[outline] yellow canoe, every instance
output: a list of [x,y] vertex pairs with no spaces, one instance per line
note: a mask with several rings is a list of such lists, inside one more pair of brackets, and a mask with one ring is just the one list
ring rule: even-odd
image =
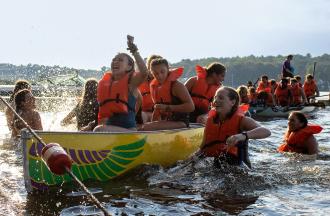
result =
[[[45,143],[59,143],[66,151],[70,156],[74,162],[72,168],[73,173],[82,181],[90,179],[100,181],[106,181],[121,175],[125,173],[133,168],[143,164],[156,164],[166,167],[174,164],[178,161],[187,159],[193,153],[198,150],[201,143],[204,129],[201,125],[196,124],[192,124],[190,128],[149,132],[113,133],[71,132],[36,132],[43,139]],[[28,192],[35,190],[47,190],[49,186],[61,185],[63,183],[72,181],[69,175],[59,176],[50,172],[40,157],[42,145],[35,140],[28,131],[22,131],[21,140],[23,146],[24,164],[24,173],[25,185]]]

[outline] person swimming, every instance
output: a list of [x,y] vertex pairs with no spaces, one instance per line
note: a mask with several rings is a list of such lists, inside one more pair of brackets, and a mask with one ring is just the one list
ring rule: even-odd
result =
[[[32,129],[37,130],[43,130],[40,114],[35,110],[36,108],[35,99],[30,90],[26,89],[22,89],[16,93],[14,97],[15,105],[15,110],[24,120]],[[13,119],[13,124],[12,126],[13,130],[12,137],[15,137],[20,134],[20,132],[25,126],[15,115]]]
[[305,115],[299,111],[295,111],[290,114],[288,118],[288,127],[286,132],[284,136],[284,142],[278,148],[278,152],[293,152],[312,155],[318,153],[318,143],[314,136],[314,134],[320,133],[323,129],[321,126],[314,124],[309,124],[307,119]]
[[[10,97],[9,100],[9,104],[13,107],[15,107],[15,94],[19,91],[23,89],[27,89],[31,91],[31,86],[29,82],[25,80],[18,80],[15,82],[15,86],[13,92]],[[10,131],[14,130],[12,129],[13,125],[14,113],[8,108],[5,109],[5,114],[7,122],[7,125]]]
[[[200,150],[201,154],[206,157],[213,157],[216,163],[224,161],[228,162],[229,164],[238,165],[243,161],[247,166],[252,167],[248,157],[248,139],[260,139],[265,138],[271,135],[270,130],[262,126],[253,119],[244,115],[244,114],[239,108],[239,96],[235,89],[228,87],[222,87],[216,91],[213,103],[213,108],[210,110],[204,131],[203,141]],[[244,152],[241,152],[242,148]]]

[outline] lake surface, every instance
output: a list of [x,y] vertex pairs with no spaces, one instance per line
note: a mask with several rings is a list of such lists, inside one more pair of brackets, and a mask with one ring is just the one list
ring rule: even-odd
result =
[[[330,143],[329,133],[330,129],[330,107],[321,109],[311,115],[309,121],[324,126],[324,131],[316,136],[319,143],[320,153],[318,157],[293,154],[284,155],[277,153],[276,148],[280,145],[288,121],[284,119],[276,119],[260,122],[264,126],[269,128],[272,132],[271,137],[257,141],[251,140],[249,148],[253,170],[249,171],[224,165],[220,168],[214,168],[211,160],[201,160],[193,166],[175,168],[175,173],[157,166],[145,166],[137,169],[124,176],[105,183],[91,182],[86,183],[98,199],[103,202],[111,214],[116,215],[238,215],[328,215],[330,211]],[[29,194],[25,191],[23,178],[22,157],[20,147],[8,139],[9,135],[3,111],[0,111],[0,215],[102,215],[77,188],[74,184],[40,194]],[[60,122],[67,112],[41,112],[44,130],[74,130],[74,124],[67,127],[60,126]]]

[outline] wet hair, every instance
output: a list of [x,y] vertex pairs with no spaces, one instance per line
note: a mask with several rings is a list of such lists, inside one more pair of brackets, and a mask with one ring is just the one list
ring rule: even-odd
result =
[[307,74],[306,77],[306,79],[310,79],[308,78],[313,79],[314,79],[313,75],[309,74]]
[[98,83],[96,79],[92,78],[91,78],[86,81],[83,94],[82,100],[81,100],[76,108],[75,113],[76,111],[77,126],[79,130],[83,127],[88,125],[91,121],[95,120],[96,124],[97,122],[96,118],[98,110],[97,91]]
[[296,81],[300,81],[301,80],[301,76],[297,75],[293,77],[296,79],[298,80]]
[[256,93],[256,91],[255,87],[250,87],[249,89],[249,93]]
[[305,115],[301,112],[297,111],[292,111],[290,115],[292,116],[292,115],[296,117],[298,117],[296,118],[300,121],[299,122],[303,123],[303,127],[302,128],[306,127],[308,123],[308,121]]
[[146,61],[146,65],[149,71],[151,68],[151,64],[152,60],[157,59],[161,59],[162,57],[162,56],[154,54],[153,54],[149,56]]
[[32,92],[28,89],[23,89],[21,90],[20,90],[16,93],[14,97],[15,105],[16,112],[20,111],[22,108],[22,103],[25,102],[25,98],[27,94],[31,93]]
[[292,82],[297,83],[298,83],[297,79],[293,78],[291,78],[290,80],[291,84]]
[[267,75],[263,75],[262,74],[261,79],[267,79],[268,81],[268,76]]
[[287,59],[292,58],[293,58],[293,55],[291,54],[287,56]]
[[239,95],[240,96],[243,92],[244,90],[247,94],[248,93],[248,89],[247,86],[243,85],[242,85],[237,88],[237,92]]
[[91,78],[87,80],[84,87],[84,90],[81,103],[79,104],[82,105],[89,104],[94,101],[97,101],[96,96],[97,98],[97,93],[98,81],[96,79],[92,78]]
[[15,83],[14,91],[13,92],[11,96],[10,97],[9,102],[15,101],[14,100],[15,94],[19,91],[23,89],[31,89],[31,87],[30,83],[26,80],[17,80]]
[[223,89],[227,91],[227,95],[230,100],[234,100],[235,102],[233,106],[231,111],[227,114],[226,118],[228,118],[232,117],[234,113],[238,110],[238,107],[240,102],[239,95],[235,89],[231,87],[225,86],[224,86],[220,88],[216,91],[215,96],[217,93],[217,92]]
[[167,68],[169,68],[169,64],[167,60],[163,58],[156,58],[152,60],[150,64],[150,68],[152,68],[154,66],[163,64],[166,65]]
[[218,62],[214,62],[210,64],[206,67],[207,76],[210,76],[215,73],[215,74],[219,75],[220,74],[225,74],[226,72],[226,67],[222,64]]
[[270,82],[272,85],[276,84],[276,80],[272,79],[271,78]]
[[289,82],[287,78],[283,78],[282,77],[281,82],[284,83],[288,84],[288,82]]
[[135,71],[135,64],[134,60],[129,54],[125,53],[119,53],[114,57],[120,56],[118,55],[122,55],[125,56],[128,60],[128,65],[131,66],[131,69],[127,71],[126,72],[126,73],[130,73]]

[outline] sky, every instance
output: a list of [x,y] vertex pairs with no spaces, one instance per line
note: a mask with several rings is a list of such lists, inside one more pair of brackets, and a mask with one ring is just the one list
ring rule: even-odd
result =
[[211,57],[225,57],[254,55],[258,56],[298,54],[305,54],[309,53],[315,56],[330,52],[330,1],[326,0],[182,0],[167,0],[163,1],[151,0],[18,0],[0,0],[0,63],[23,64],[35,64],[68,66],[83,69],[99,69],[103,66],[109,66],[112,59],[116,53],[126,51],[126,35],[130,34],[134,36],[141,55],[145,57],[151,54],[159,54],[167,58],[170,62],[174,63],[184,59],[197,59]]

